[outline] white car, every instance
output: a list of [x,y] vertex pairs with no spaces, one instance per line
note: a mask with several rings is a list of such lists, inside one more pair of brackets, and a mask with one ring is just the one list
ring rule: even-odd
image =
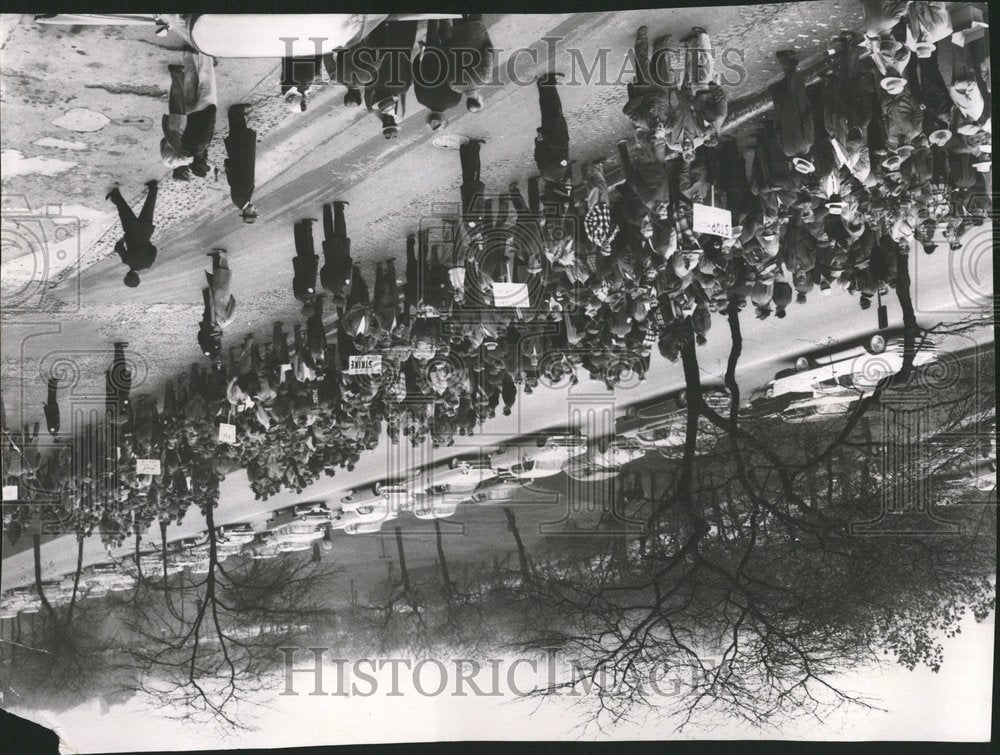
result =
[[[771,399],[790,393],[811,392],[814,396],[840,394],[846,389],[853,389],[857,396],[867,396],[885,379],[898,372],[903,367],[903,339],[889,333],[873,335],[820,349],[796,357],[793,370],[780,371],[768,385],[765,397]],[[914,353],[914,368],[935,360],[933,344],[925,343]]]
[[322,525],[332,520],[334,515],[323,501],[310,503],[299,504],[272,512],[266,522],[267,529],[272,529],[293,522],[307,522]]
[[293,522],[269,531],[269,540],[275,544],[282,551],[293,551],[310,549],[313,543],[324,538],[323,528],[312,522]]
[[503,462],[515,462],[499,468],[520,480],[529,480],[558,475],[564,468],[568,461],[587,453],[588,448],[587,439],[580,435],[552,435],[538,442],[535,449],[523,447]]
[[229,544],[240,546],[245,545],[253,541],[256,536],[252,525],[245,523],[237,524],[223,525],[216,528],[217,538],[219,543],[225,542]]
[[508,501],[517,496],[526,486],[527,482],[504,472],[499,476],[485,483],[472,493],[469,500],[474,503],[487,504],[502,501]]
[[[447,467],[434,467],[424,473],[421,482],[424,495],[434,495],[439,493],[462,494],[472,492],[480,485],[498,476],[500,471],[494,468],[489,460],[475,459],[466,459],[458,457],[449,461]],[[421,505],[418,496],[417,505]]]
[[382,527],[383,522],[375,522],[373,523],[354,523],[350,524],[344,528],[344,532],[349,535],[370,534],[375,534],[380,532]]

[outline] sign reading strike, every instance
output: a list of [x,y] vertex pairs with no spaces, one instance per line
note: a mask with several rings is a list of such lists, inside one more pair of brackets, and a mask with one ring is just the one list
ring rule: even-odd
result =
[[2,488],[2,501],[16,501],[18,497],[18,485],[4,485]]
[[728,238],[732,238],[732,219],[731,212],[725,209],[694,203],[693,208],[693,232],[702,233]]
[[136,474],[161,475],[161,465],[159,459],[136,459]]
[[220,423],[218,437],[219,441],[223,443],[231,444],[236,442],[236,429],[235,425],[226,423]]
[[530,306],[530,298],[527,283],[493,282],[492,289],[495,307],[507,307],[526,308]]
[[382,359],[381,355],[357,355],[349,357],[349,362],[347,374],[354,375],[381,376],[382,372]]

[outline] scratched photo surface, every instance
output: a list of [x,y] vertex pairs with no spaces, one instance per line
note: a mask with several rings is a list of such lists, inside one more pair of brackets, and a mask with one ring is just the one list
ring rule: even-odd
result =
[[837,1],[572,12],[244,14],[0,14],[2,131],[2,591],[0,595],[0,700],[4,709],[54,730],[64,751],[171,750],[447,740],[604,739],[990,740],[996,567],[996,454],[990,36],[986,2]]

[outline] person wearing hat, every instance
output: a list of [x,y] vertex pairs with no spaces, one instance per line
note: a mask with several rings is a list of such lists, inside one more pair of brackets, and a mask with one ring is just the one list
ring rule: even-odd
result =
[[784,72],[783,79],[770,87],[779,141],[784,154],[793,161],[794,168],[801,173],[811,173],[816,169],[808,156],[814,141],[814,119],[809,98],[806,93],[805,78],[798,69],[799,63],[797,53],[793,50],[779,50],[775,55]]
[[333,294],[335,301],[344,297],[344,292],[350,290],[353,265],[351,254],[351,241],[346,230],[345,207],[349,204],[344,201],[335,201],[331,204],[323,204],[323,219],[324,237],[322,244],[324,263],[319,273],[320,281],[323,288]]
[[183,65],[170,65],[171,84],[168,100],[168,113],[162,117],[162,128],[164,135],[160,143],[160,152],[163,163],[176,171],[186,168],[199,177],[204,177],[208,174],[210,167],[207,161],[207,149],[214,135],[217,106],[217,97],[213,58],[186,48],[183,54]]
[[322,62],[322,56],[313,55],[296,57],[288,56],[282,58],[280,85],[280,93],[284,100],[288,110],[293,113],[306,111],[308,92],[315,80],[320,74]]
[[464,14],[461,19],[441,22],[440,31],[441,42],[448,55],[449,85],[453,90],[466,98],[466,107],[469,112],[480,112],[484,104],[481,88],[490,82],[494,63],[495,52],[488,31],[483,23],[481,14]]
[[480,180],[481,162],[480,155],[481,147],[486,141],[482,139],[473,139],[462,143],[459,149],[462,177],[461,191],[462,207],[462,222],[464,226],[473,229],[477,229],[483,224],[483,193],[486,185]]
[[405,116],[406,94],[413,81],[411,55],[416,36],[417,21],[388,21],[376,28],[369,37],[367,42],[375,51],[375,61],[377,65],[373,80],[365,88],[364,101],[368,110],[379,116],[383,127],[383,136],[387,139],[398,138],[399,125]]
[[569,158],[569,139],[567,123],[563,115],[560,98],[557,89],[557,80],[562,74],[551,71],[536,79],[541,117],[541,124],[536,130],[534,153],[534,159],[541,175],[546,184],[555,184],[561,188],[567,181],[571,173]]
[[156,260],[157,250],[150,240],[155,228],[153,223],[155,203],[158,191],[158,181],[152,180],[147,182],[148,192],[142,209],[137,217],[116,186],[105,197],[116,206],[123,229],[123,237],[115,244],[115,250],[121,259],[130,269],[123,280],[127,287],[137,287],[140,283],[139,271],[149,269]]
[[420,43],[419,50],[411,63],[414,92],[418,102],[428,110],[426,121],[432,132],[446,127],[448,120],[444,114],[462,102],[462,94],[452,89],[449,85],[448,67],[449,61],[443,45],[442,26],[446,21],[434,19],[428,21],[425,40]]
[[248,105],[242,103],[231,106],[228,111],[229,127],[229,134],[224,140],[227,155],[224,166],[233,204],[239,209],[244,223],[254,223],[257,218],[257,212],[251,202],[255,186],[255,163],[257,134],[254,129],[248,128],[246,120],[246,110]]

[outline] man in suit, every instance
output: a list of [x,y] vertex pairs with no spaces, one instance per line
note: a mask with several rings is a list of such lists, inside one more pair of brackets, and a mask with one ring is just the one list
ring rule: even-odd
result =
[[142,209],[137,217],[116,186],[105,197],[116,206],[123,229],[123,238],[116,243],[115,250],[129,269],[124,279],[125,286],[136,287],[141,283],[138,271],[150,268],[156,259],[157,249],[149,242],[155,228],[153,223],[154,211],[158,188],[157,180],[147,181],[148,192]]
[[351,274],[353,266],[350,250],[351,241],[346,232],[345,206],[350,203],[343,201],[336,201],[332,204],[323,204],[324,239],[322,245],[324,264],[320,272],[320,280],[323,288],[332,293],[337,301],[342,299],[351,286]]
[[293,291],[296,299],[303,303],[303,313],[308,316],[312,311],[312,304],[316,291],[316,283],[318,271],[318,257],[315,253],[312,229],[313,218],[305,218],[294,225],[294,235],[296,255],[293,259],[294,274],[293,283]]
[[255,181],[256,131],[247,126],[246,113],[248,105],[238,104],[230,107],[228,112],[229,124],[229,135],[224,139],[227,155],[224,165],[233,203],[241,212],[241,217],[245,223],[253,223],[257,218],[257,211],[251,203]]
[[54,377],[49,377],[47,387],[47,400],[43,404],[43,408],[46,419],[46,423],[49,433],[53,438],[57,437],[60,427],[60,411],[57,394],[58,388],[58,378]]
[[444,113],[462,102],[462,94],[452,89],[448,82],[448,58],[443,46],[442,25],[449,22],[430,19],[427,23],[426,40],[420,44],[420,50],[412,63],[414,90],[418,102],[428,109],[427,122],[430,129],[435,131],[448,124]]

